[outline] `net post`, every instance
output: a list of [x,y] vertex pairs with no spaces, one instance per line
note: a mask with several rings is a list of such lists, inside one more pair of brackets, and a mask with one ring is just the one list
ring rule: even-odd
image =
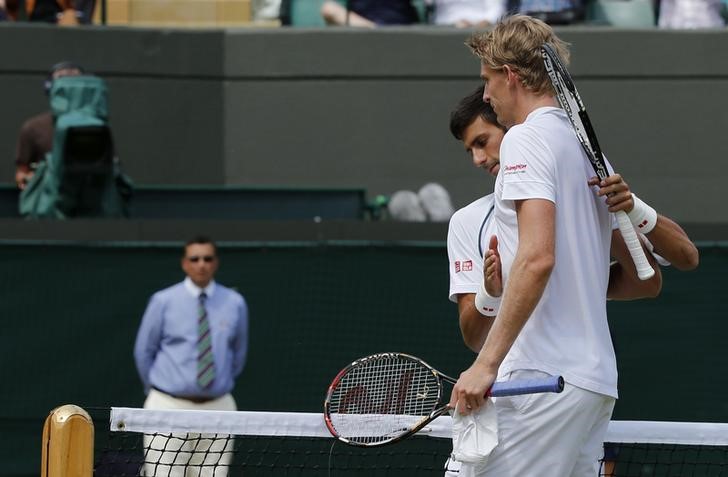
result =
[[93,471],[93,454],[94,432],[93,424],[90,416],[85,410],[77,406],[68,404],[53,409],[45,420],[42,437],[41,477],[92,477]]

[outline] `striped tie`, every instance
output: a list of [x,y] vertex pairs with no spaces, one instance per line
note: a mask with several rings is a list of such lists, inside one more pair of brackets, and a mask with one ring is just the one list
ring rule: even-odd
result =
[[214,382],[215,376],[215,365],[212,350],[211,336],[208,318],[205,303],[207,296],[204,292],[199,295],[198,318],[198,331],[197,350],[198,354],[197,375],[197,383],[202,389],[206,389]]

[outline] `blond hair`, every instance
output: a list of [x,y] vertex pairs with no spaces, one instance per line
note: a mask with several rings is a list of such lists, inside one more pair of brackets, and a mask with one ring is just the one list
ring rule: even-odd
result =
[[469,38],[466,44],[485,66],[495,69],[499,69],[507,65],[517,73],[523,85],[537,94],[555,94],[546,71],[541,54],[541,46],[545,43],[550,43],[560,57],[564,64],[568,64],[569,58],[568,44],[556,36],[551,27],[542,21],[525,15],[513,15],[504,18],[490,31],[475,34]]

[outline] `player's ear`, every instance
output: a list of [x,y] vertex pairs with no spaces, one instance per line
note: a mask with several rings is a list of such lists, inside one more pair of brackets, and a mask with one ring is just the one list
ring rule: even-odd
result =
[[514,84],[514,82],[519,81],[519,79],[518,75],[514,69],[508,65],[504,65],[503,70],[506,75],[507,82],[510,84]]

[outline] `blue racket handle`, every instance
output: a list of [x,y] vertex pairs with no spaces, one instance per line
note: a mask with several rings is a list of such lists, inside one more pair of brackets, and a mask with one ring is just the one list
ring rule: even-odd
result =
[[506,396],[535,393],[549,392],[560,393],[564,387],[564,381],[562,376],[550,376],[546,378],[537,378],[495,382],[488,393],[488,396]]

